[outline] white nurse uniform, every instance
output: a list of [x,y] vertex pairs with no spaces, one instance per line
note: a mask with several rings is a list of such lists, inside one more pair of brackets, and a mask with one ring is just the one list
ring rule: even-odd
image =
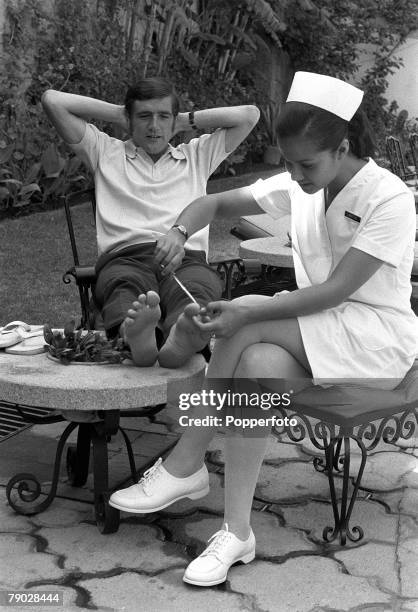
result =
[[[416,217],[413,195],[399,178],[370,159],[336,196],[326,212],[324,190],[311,195],[305,193],[287,172],[257,182],[251,186],[252,195],[260,206],[274,218],[291,215],[293,256],[297,283],[300,288],[322,283],[326,280],[351,246],[382,260],[383,264],[370,279],[339,306],[298,318],[305,350],[315,379],[393,379],[384,383],[382,387],[393,388],[403,378],[414,361],[418,351],[418,323],[410,305],[411,287],[410,278],[414,255]],[[372,381],[363,383],[375,386]]]

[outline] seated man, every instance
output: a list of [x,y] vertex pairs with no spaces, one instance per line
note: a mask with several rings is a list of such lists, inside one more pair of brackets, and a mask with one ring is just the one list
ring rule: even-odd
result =
[[[190,202],[206,193],[207,180],[217,167],[246,137],[258,120],[259,112],[255,106],[217,108],[188,113],[179,113],[179,102],[172,84],[161,78],[145,78],[128,90],[124,107],[83,96],[51,90],[45,92],[42,99],[44,109],[60,135],[85,162],[94,174],[97,205],[97,235],[99,258],[96,265],[97,279],[94,298],[101,311],[108,337],[122,336],[130,347],[134,362],[140,366],[152,366],[157,358],[162,367],[179,367],[207,344],[207,336],[199,332],[183,312],[190,300],[171,275],[176,266],[177,276],[201,305],[220,298],[222,285],[216,273],[207,264],[208,226],[188,240],[186,228],[175,224],[176,218]],[[174,260],[167,270],[155,260],[154,251],[157,240],[170,231],[183,235],[186,241],[184,259]],[[125,142],[109,136],[86,121],[90,118],[114,123],[128,129],[131,138]],[[220,128],[175,148],[168,142],[179,130]],[[157,347],[156,326],[161,328],[163,345]]]

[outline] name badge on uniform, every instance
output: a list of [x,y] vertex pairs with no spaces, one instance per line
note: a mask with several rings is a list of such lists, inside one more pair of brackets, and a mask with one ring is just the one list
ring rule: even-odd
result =
[[359,223],[361,221],[361,217],[358,216],[353,213],[350,212],[346,210],[344,214],[344,216],[354,221]]

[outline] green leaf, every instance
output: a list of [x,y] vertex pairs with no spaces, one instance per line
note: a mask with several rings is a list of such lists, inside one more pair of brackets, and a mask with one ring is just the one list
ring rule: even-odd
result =
[[47,344],[46,349],[53,356],[58,358],[63,364],[67,365],[72,361],[83,362],[98,362],[119,363],[125,359],[131,357],[121,339],[109,340],[100,332],[81,330],[73,331],[74,321],[72,320],[65,324],[65,336],[58,332],[53,332],[48,324],[44,326],[44,337]]
[[72,175],[79,170],[83,163],[80,158],[73,156],[67,160],[66,167],[66,171],[68,176]]
[[8,198],[10,194],[9,190],[7,188],[3,187],[0,186],[0,200],[2,200]]
[[6,147],[2,149],[0,149],[0,163],[6,163],[11,157],[13,153],[15,146],[14,144],[11,144]]
[[191,36],[191,38],[195,38],[195,37],[199,38],[203,40],[214,42],[217,44],[221,45],[225,45],[227,43],[224,39],[217,35],[205,32],[200,31],[195,33]]
[[55,144],[50,144],[47,149],[43,153],[41,159],[41,164],[45,174],[46,178],[55,178],[59,176],[61,172],[65,165],[65,160],[60,156],[57,148]]
[[183,58],[192,66],[196,68],[198,68],[199,67],[199,63],[198,58],[194,54],[187,50],[183,48],[180,48],[180,52]]
[[19,194],[20,195],[30,195],[36,192],[40,192],[41,190],[38,184],[34,183],[29,183],[31,184],[25,185],[20,189]]
[[64,336],[67,337],[72,336],[74,335],[75,325],[75,321],[76,320],[72,319],[64,325]]
[[41,167],[41,163],[39,162],[35,162],[30,168],[25,177],[25,183],[29,183],[38,182],[34,180],[37,179],[39,175]]
[[21,186],[23,182],[16,179],[2,179],[0,182],[3,183],[13,184],[19,186]]
[[47,324],[45,324],[43,328],[43,333],[44,339],[47,344],[51,344],[51,343],[53,336],[52,330],[50,326]]

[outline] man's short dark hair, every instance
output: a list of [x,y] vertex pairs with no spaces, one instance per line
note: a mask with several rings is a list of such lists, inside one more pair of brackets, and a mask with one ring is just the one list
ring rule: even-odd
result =
[[149,77],[140,80],[128,89],[125,99],[125,110],[130,118],[133,105],[136,100],[140,101],[166,97],[171,95],[172,103],[172,112],[175,117],[179,111],[179,100],[173,84],[166,79],[159,77]]

